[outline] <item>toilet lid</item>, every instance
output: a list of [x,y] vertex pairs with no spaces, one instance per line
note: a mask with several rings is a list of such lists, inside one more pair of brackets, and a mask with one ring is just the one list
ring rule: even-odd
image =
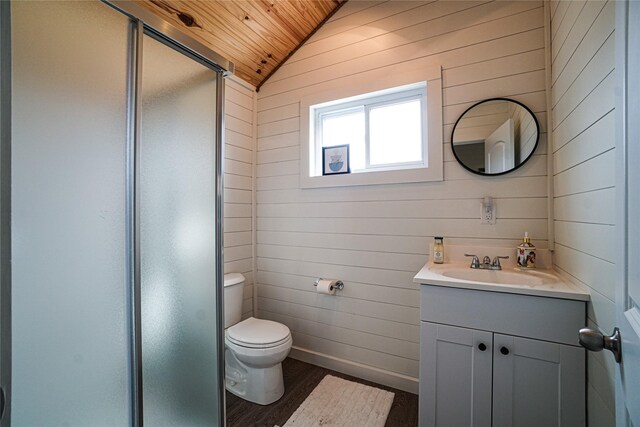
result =
[[224,274],[224,287],[226,287],[241,283],[245,281],[245,276],[239,273],[226,273],[228,274]]
[[250,317],[247,319],[227,329],[227,336],[231,341],[243,346],[255,346],[276,345],[288,339],[290,335],[290,331],[288,327],[282,324],[277,322]]

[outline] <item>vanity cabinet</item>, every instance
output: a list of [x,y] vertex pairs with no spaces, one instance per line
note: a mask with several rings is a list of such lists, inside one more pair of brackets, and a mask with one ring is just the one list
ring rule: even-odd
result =
[[585,351],[578,343],[577,331],[586,321],[586,303],[582,301],[447,287],[422,284],[421,289],[420,417],[420,427],[472,426],[476,427],[541,426],[584,426],[586,422],[585,405]]

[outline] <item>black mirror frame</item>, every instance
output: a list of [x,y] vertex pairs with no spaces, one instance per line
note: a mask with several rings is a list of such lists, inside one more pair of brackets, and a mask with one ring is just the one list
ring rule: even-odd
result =
[[[468,171],[480,176],[491,177],[503,175],[515,171],[528,162],[534,154],[538,146],[540,139],[540,125],[534,113],[525,105],[518,101],[507,98],[497,97],[495,98],[485,99],[474,104],[465,110],[458,118],[455,123],[451,133],[451,141],[450,143],[453,154],[457,162]],[[491,101],[509,101],[518,104],[530,113],[536,125],[536,129],[537,135],[535,144],[530,154],[523,161],[513,168],[503,172],[492,174],[485,173],[474,170],[466,166],[457,155],[453,145],[453,139],[457,125],[461,119],[465,114],[478,105]]]

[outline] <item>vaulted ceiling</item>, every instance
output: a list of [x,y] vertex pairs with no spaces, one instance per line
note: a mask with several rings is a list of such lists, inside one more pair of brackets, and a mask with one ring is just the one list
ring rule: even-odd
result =
[[193,38],[235,63],[235,73],[241,78],[258,87],[327,19],[347,0],[141,0],[139,4],[172,24]]

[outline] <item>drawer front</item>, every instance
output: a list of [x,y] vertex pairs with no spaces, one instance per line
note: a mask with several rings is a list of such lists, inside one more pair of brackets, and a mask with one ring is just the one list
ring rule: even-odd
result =
[[425,285],[421,285],[421,320],[431,322],[476,329],[573,345],[578,346],[578,330],[586,325],[586,304],[582,301],[540,297],[534,296]]

